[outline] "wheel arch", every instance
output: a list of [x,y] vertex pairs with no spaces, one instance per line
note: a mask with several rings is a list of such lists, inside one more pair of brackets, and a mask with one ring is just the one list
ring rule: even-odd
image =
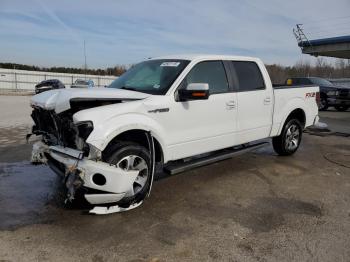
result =
[[[112,143],[120,139],[128,138],[132,141],[137,142],[142,145],[148,144],[145,134],[149,131],[154,139],[157,152],[161,155],[165,162],[167,161],[167,150],[165,138],[167,137],[163,127],[155,120],[145,115],[136,113],[129,113],[98,122],[94,123],[94,129],[88,138],[86,142],[103,152]],[[139,135],[142,138],[138,138]]]
[[300,108],[296,108],[298,109],[295,109],[291,112],[290,113],[287,117],[284,123],[284,124],[290,119],[297,119],[303,126],[304,129],[306,122],[306,115],[304,110]]
[[298,120],[301,122],[303,130],[306,124],[306,114],[304,109],[299,107],[294,109],[286,115],[280,126],[278,133],[278,135],[281,134],[283,127],[286,123],[288,121],[293,118]]
[[[102,152],[102,154],[107,154],[112,147],[117,143],[121,141],[126,141],[133,142],[140,145],[144,146],[144,147],[149,149],[149,147],[147,139],[147,135],[146,135],[149,130],[141,129],[129,129],[118,134],[108,142],[106,146]],[[161,164],[164,160],[164,154],[162,145],[152,132],[151,131],[152,138],[153,136],[155,151],[155,158],[156,162],[161,162]]]

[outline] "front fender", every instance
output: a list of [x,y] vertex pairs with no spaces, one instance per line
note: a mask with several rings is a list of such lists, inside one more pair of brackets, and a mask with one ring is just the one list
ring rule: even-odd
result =
[[153,119],[145,115],[136,113],[129,113],[127,114],[119,115],[101,123],[94,124],[94,129],[88,138],[86,142],[94,146],[98,149],[102,151],[106,148],[109,143],[117,136],[122,133],[126,131],[133,130],[139,130],[150,131],[155,139],[159,142],[163,151],[164,159],[166,162],[167,158],[166,141],[164,141],[165,133],[164,129]]

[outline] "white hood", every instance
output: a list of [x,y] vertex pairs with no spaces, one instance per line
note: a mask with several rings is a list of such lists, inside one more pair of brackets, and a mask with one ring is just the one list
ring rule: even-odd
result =
[[89,98],[94,99],[119,99],[123,100],[136,99],[143,99],[149,97],[150,95],[143,93],[127,90],[108,88],[98,88],[82,89],[60,89],[43,92],[32,97],[31,101],[31,105],[34,106],[49,110],[55,110],[56,114],[70,109],[70,100],[74,98],[81,98],[85,99]]

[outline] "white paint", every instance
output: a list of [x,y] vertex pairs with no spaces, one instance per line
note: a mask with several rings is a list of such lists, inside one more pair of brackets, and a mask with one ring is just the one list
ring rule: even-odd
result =
[[75,89],[59,89],[43,92],[32,97],[31,101],[31,105],[41,107],[50,110],[55,110],[56,114],[68,110],[70,107],[70,100],[74,98],[80,98],[84,99],[87,98],[91,98],[102,99],[100,98],[113,99],[143,99],[150,96],[146,94],[128,90],[117,89],[111,88],[90,88],[88,89],[79,88]]

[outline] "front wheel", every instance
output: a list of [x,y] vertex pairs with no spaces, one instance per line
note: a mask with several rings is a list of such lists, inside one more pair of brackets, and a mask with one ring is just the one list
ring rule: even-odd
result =
[[338,106],[334,106],[337,111],[342,111],[340,112],[345,111],[349,109],[349,106],[339,105]]
[[107,153],[105,159],[106,162],[127,171],[132,170],[138,170],[139,173],[131,188],[129,192],[127,192],[124,198],[117,203],[120,207],[128,207],[132,204],[139,202],[145,198],[147,194],[151,184],[151,159],[149,151],[144,147],[132,142],[120,142],[110,148]]
[[297,150],[301,142],[302,134],[302,124],[296,119],[290,119],[290,120],[286,122],[280,135],[281,136],[273,137],[272,141],[273,143],[273,147],[276,153],[280,155],[285,156],[294,154]]

